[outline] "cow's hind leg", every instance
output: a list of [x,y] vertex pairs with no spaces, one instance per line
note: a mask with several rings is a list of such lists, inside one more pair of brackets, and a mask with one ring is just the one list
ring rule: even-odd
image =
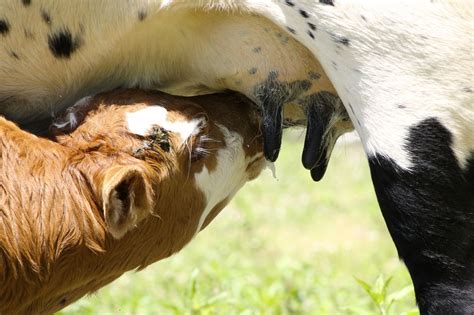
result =
[[407,266],[414,283],[418,304],[422,314],[474,314],[474,152],[464,163],[460,163],[455,156],[452,146],[454,138],[451,132],[436,118],[428,118],[410,128],[404,149],[409,154],[412,165],[408,170],[400,167],[389,157],[376,154],[369,157],[369,163],[376,194],[387,225],[401,258]]

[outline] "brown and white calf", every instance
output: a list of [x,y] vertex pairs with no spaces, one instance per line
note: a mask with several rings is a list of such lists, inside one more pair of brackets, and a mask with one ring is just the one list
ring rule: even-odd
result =
[[55,142],[26,133],[7,120],[0,119],[0,313],[53,313],[88,293],[97,290],[129,270],[143,267],[176,253],[213,219],[245,182],[256,177],[267,164],[262,153],[262,138],[259,132],[259,122],[250,102],[237,95],[214,95],[191,98],[174,97],[160,93],[131,90],[107,93],[83,100],[70,110],[55,126]]

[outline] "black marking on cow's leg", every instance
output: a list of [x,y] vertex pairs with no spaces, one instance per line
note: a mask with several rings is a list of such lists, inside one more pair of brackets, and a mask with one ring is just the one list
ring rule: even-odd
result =
[[293,1],[289,0],[285,0],[286,5],[291,6],[289,7],[294,7],[295,5]]
[[6,36],[9,32],[10,30],[10,26],[9,22],[5,19],[0,19],[0,35]]
[[282,130],[282,116],[283,106],[288,102],[293,101],[305,91],[307,91],[312,85],[309,80],[299,80],[291,82],[280,82],[278,79],[278,71],[271,71],[265,81],[257,85],[254,89],[254,94],[258,104],[261,109],[263,118],[261,127],[264,141],[264,153],[266,158],[271,161],[275,161],[278,156],[281,144]]
[[51,51],[56,58],[69,58],[81,45],[81,40],[78,36],[73,38],[70,31],[66,28],[64,28],[56,32],[48,35],[48,44]]
[[307,23],[308,25],[312,31],[316,31],[317,29],[316,25],[312,23],[309,22]]
[[313,33],[309,30],[308,29],[307,34],[313,39],[315,39],[315,37]]
[[463,170],[460,166],[451,147],[453,142],[452,135],[436,118],[429,118],[410,128],[405,149],[410,154],[412,166],[410,170],[401,169],[395,161],[388,157],[378,154],[369,158],[371,173],[378,200],[388,228],[397,248],[399,254],[407,266],[414,284],[417,300],[422,314],[474,314],[474,162],[474,155],[468,162],[467,168]]
[[471,191],[474,191],[474,151],[471,152],[471,156],[467,161],[465,171],[465,176],[466,180],[469,184],[471,187]]

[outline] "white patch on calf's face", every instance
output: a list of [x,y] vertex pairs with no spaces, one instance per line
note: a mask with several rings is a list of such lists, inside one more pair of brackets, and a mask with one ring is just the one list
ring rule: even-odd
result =
[[199,126],[202,121],[202,118],[189,120],[175,121],[170,121],[167,119],[168,113],[167,109],[158,105],[152,105],[134,112],[130,112],[126,113],[127,128],[130,132],[142,136],[148,136],[154,126],[159,126],[171,132],[178,134],[181,139],[181,143],[184,143],[189,137],[198,133],[199,131]]
[[[243,139],[241,135],[235,132],[230,131],[224,126],[217,124],[224,135],[225,146],[216,152],[217,163],[215,169],[211,172],[204,166],[200,173],[195,174],[195,179],[197,187],[204,193],[206,200],[206,206],[199,220],[195,235],[201,230],[202,226],[212,209],[220,202],[226,199],[230,200],[235,194],[249,179],[246,171],[247,167],[251,161],[255,160],[255,157],[246,157],[243,147]],[[262,160],[264,160],[262,152],[258,154]],[[262,162],[262,169],[265,163]]]

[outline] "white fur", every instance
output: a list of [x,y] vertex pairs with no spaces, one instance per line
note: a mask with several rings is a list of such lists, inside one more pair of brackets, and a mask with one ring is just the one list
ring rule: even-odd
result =
[[220,202],[226,199],[231,199],[235,194],[249,179],[246,171],[247,165],[256,158],[264,159],[261,153],[255,157],[246,157],[243,148],[243,139],[238,133],[230,131],[222,125],[218,125],[224,136],[226,146],[216,152],[217,161],[216,169],[211,172],[204,166],[200,173],[195,174],[195,178],[197,186],[204,194],[206,198],[206,206],[199,220],[196,232],[196,234],[200,231],[205,220],[213,208]]
[[171,132],[176,133],[180,136],[181,143],[185,143],[188,138],[199,131],[198,127],[202,120],[203,119],[194,119],[187,121],[169,121],[167,118],[168,113],[167,109],[161,106],[155,105],[153,106],[149,106],[134,112],[130,112],[126,113],[127,128],[128,128],[130,132],[141,136],[146,136],[150,134],[150,132],[154,126],[159,126]]

